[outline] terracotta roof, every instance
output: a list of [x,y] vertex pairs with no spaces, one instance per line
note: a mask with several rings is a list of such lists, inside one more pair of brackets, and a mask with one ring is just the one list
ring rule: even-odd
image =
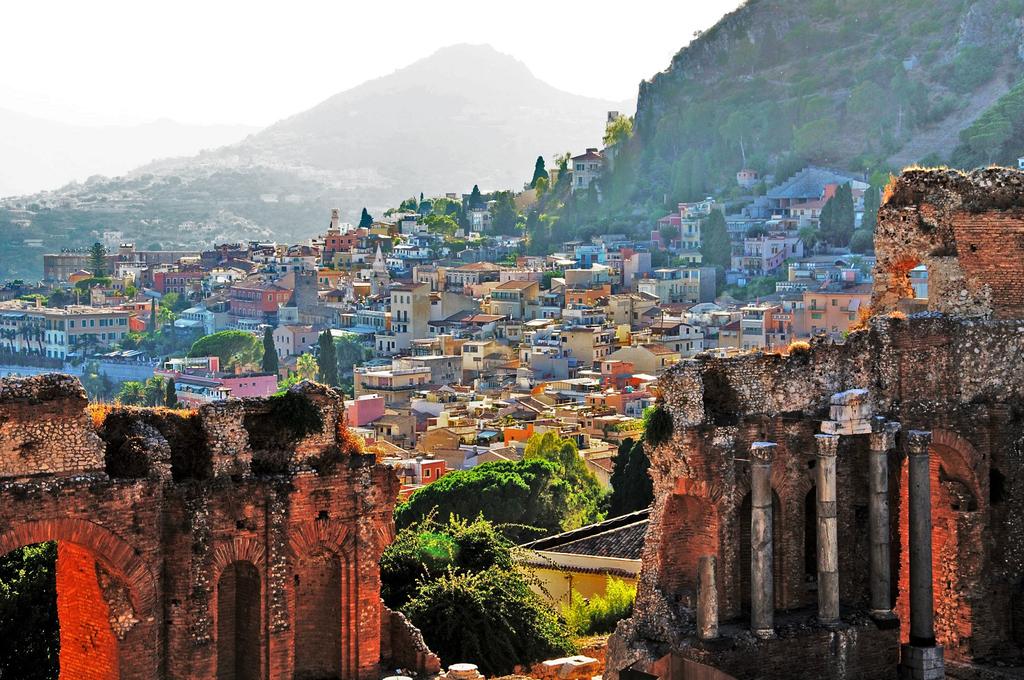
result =
[[662,355],[671,354],[675,354],[675,351],[661,344],[655,343],[649,343],[640,346],[653,354]]
[[586,153],[576,156],[572,157],[572,161],[581,160],[603,160],[603,157],[600,152],[596,151],[596,149],[587,149]]
[[526,289],[534,285],[540,285],[535,281],[510,280],[500,284],[495,289],[521,290]]
[[640,559],[650,514],[649,508],[574,530],[528,543],[522,546],[531,550],[636,560]]
[[501,270],[500,266],[496,264],[488,262],[475,262],[473,263],[467,264],[454,268],[455,271],[486,271]]

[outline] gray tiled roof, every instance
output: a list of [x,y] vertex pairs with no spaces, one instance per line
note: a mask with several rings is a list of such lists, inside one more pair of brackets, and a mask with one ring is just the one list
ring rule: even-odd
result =
[[640,558],[650,514],[650,508],[642,510],[529,543],[522,546],[531,550],[636,560]]

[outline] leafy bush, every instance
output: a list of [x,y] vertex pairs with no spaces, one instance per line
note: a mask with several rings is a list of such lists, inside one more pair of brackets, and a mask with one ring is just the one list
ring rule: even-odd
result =
[[530,588],[528,581],[520,570],[495,566],[479,572],[448,571],[440,577],[421,586],[417,594],[402,611],[423,633],[427,644],[447,664],[462,661],[474,662],[488,676],[509,674],[517,664],[529,664],[548,658],[570,654],[575,651],[565,626],[551,609],[540,601]]
[[609,578],[604,596],[596,596],[589,598],[575,597],[561,609],[567,626],[574,636],[580,637],[591,635],[609,633],[613,631],[617,622],[631,615],[637,588],[621,579]]
[[534,459],[521,461],[504,461],[481,464],[469,470],[456,470],[448,473],[439,480],[413,493],[409,500],[397,507],[395,514],[396,526],[400,529],[421,521],[433,514],[444,523],[450,516],[465,517],[481,517],[503,527],[502,531],[513,541],[560,532],[569,523],[578,504],[573,495],[580,492],[560,476],[559,466],[547,460]]
[[219,358],[223,370],[238,365],[242,366],[258,364],[262,358],[263,348],[260,339],[250,333],[234,330],[227,330],[202,337],[195,341],[188,352],[188,357],[200,357],[215,356]]
[[403,608],[415,594],[420,585],[449,571],[480,571],[496,566],[507,569],[515,564],[512,555],[515,545],[492,524],[480,518],[470,521],[452,517],[442,524],[431,515],[424,520],[401,530],[381,558],[382,598],[391,609]]
[[644,440],[652,446],[657,446],[669,440],[673,434],[674,424],[671,416],[661,403],[659,405],[645,409],[643,416],[644,424]]

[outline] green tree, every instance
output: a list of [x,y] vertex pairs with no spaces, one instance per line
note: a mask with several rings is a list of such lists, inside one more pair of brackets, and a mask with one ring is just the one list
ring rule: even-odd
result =
[[367,228],[371,227],[373,223],[373,219],[371,215],[367,211],[366,207],[363,207],[360,219],[358,226],[360,228]]
[[524,450],[524,460],[540,459],[549,461],[558,466],[558,477],[567,483],[571,491],[567,501],[567,510],[562,522],[562,528],[567,530],[588,524],[601,519],[600,509],[603,493],[595,474],[588,469],[585,461],[579,453],[574,440],[560,437],[556,432],[548,432],[531,434]]
[[429,233],[440,235],[447,239],[454,238],[459,227],[458,223],[451,215],[445,214],[444,215],[430,214],[423,221],[427,228]]
[[838,187],[835,193],[827,202],[823,208],[819,227],[823,239],[836,247],[844,247],[848,245],[854,230],[855,214],[851,187],[849,182]]
[[464,660],[475,664],[488,676],[507,675],[519,664],[528,665],[541,660],[573,653],[574,649],[564,625],[552,609],[541,601],[530,587],[530,583],[521,570],[494,567],[477,572],[448,571],[441,577],[423,584],[416,595],[402,611],[416,627],[423,631],[425,640],[431,649],[446,661]]
[[486,206],[479,188],[478,185],[474,185],[469,198],[467,207],[470,209],[482,209]]
[[873,233],[875,229],[877,222],[878,211],[880,207],[881,190],[876,186],[872,185],[866,190],[863,198],[864,206],[861,228]]
[[352,375],[354,367],[363,363],[372,353],[367,347],[350,336],[344,336],[334,341],[334,346],[337,358],[338,375]]
[[52,680],[58,677],[60,640],[57,607],[56,574],[56,543],[52,541],[16,549],[0,557],[0,677],[24,680]]
[[533,176],[530,183],[530,188],[536,188],[537,182],[540,179],[547,180],[549,176],[545,166],[545,162],[543,156],[538,156],[536,160]]
[[145,385],[139,381],[125,381],[122,385],[116,397],[116,401],[125,405],[144,405],[146,398]]
[[261,365],[261,369],[263,373],[277,374],[279,367],[277,352],[274,344],[273,333],[273,329],[268,325],[265,329],[263,339],[263,353]]
[[96,242],[89,248],[89,265],[93,277],[98,278],[106,276],[106,250],[102,243]]
[[627,140],[632,136],[633,128],[633,120],[629,117],[620,115],[607,122],[603,140],[604,146],[609,147]]
[[200,357],[215,356],[219,358],[223,369],[227,370],[236,366],[245,367],[251,367],[256,365],[261,361],[263,347],[261,341],[253,334],[235,330],[226,330],[200,338],[193,343],[188,352],[188,357]]
[[311,353],[304,353],[296,359],[296,373],[300,380],[314,380],[317,374],[318,366],[316,358]]
[[513,193],[510,191],[495,192],[493,197],[495,202],[490,208],[492,229],[495,234],[507,235],[515,233],[517,229],[518,213],[515,206]]
[[503,461],[480,464],[469,470],[453,470],[439,480],[414,492],[410,498],[396,509],[396,526],[401,529],[434,513],[442,521],[447,521],[450,516],[467,517],[483,516],[487,520],[504,527],[506,534],[514,541],[560,532],[573,518],[570,496],[576,491],[560,478],[558,465],[547,460],[534,459],[519,461]]
[[852,252],[862,254],[868,253],[873,250],[873,235],[868,229],[858,229],[853,234],[850,240],[849,246]]
[[324,330],[318,338],[317,368],[317,378],[319,382],[332,386],[338,386],[338,364],[337,355],[330,330]]
[[165,385],[164,404],[167,408],[177,408],[179,404],[176,394],[176,385],[173,378],[168,378],[168,379]]
[[613,490],[609,500],[609,516],[613,517],[647,508],[653,501],[653,483],[648,473],[650,465],[642,440],[634,441],[627,437],[620,445],[614,462],[611,483]]
[[701,229],[702,241],[701,245],[702,261],[704,265],[721,267],[728,269],[731,265],[731,245],[724,216],[720,210],[712,210],[708,217],[704,220]]
[[165,307],[176,314],[180,313],[189,307],[189,302],[188,298],[177,293],[170,292],[163,295],[160,301],[161,307]]

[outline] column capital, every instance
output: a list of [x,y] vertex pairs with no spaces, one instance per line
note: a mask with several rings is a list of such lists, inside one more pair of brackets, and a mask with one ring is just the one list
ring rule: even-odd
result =
[[889,450],[895,448],[896,434],[900,431],[901,427],[900,423],[895,421],[887,421],[883,416],[874,416],[871,421],[872,431],[870,435],[870,449],[875,452],[884,453]]
[[837,449],[839,440],[839,435],[831,434],[816,434],[815,439],[818,457],[835,457],[837,453]]
[[752,442],[750,451],[752,463],[765,464],[770,464],[774,457],[775,451],[777,447],[777,443],[771,442]]
[[909,430],[907,433],[907,450],[910,455],[927,455],[932,441],[932,432],[928,430]]

